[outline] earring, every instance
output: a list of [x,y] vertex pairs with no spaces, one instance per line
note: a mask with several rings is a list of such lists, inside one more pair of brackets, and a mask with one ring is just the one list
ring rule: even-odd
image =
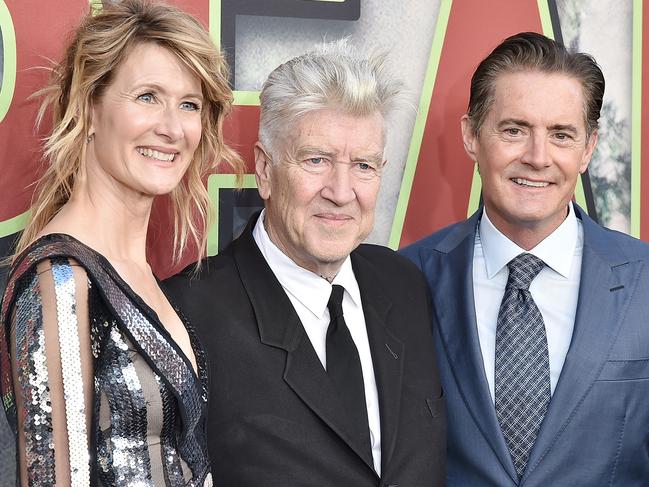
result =
[[93,140],[94,136],[94,134],[89,134],[86,139],[86,142],[89,143]]

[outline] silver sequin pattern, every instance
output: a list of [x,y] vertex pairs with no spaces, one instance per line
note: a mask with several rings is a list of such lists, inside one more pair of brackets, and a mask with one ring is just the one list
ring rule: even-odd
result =
[[168,388],[164,384],[158,375],[156,375],[156,380],[159,386],[162,403],[163,415],[163,425],[161,433],[161,444],[163,459],[163,463],[165,466],[165,474],[167,481],[170,485],[181,485],[183,478],[183,472],[177,448],[174,427],[174,400]]
[[55,289],[60,352],[66,415],[66,424],[68,436],[71,487],[82,487],[90,484],[89,456],[88,451],[88,437],[86,429],[86,417],[81,365],[78,323],[76,312],[76,288],[72,268],[67,262],[57,259],[52,262],[52,273]]
[[162,375],[181,398],[187,414],[185,427],[179,441],[179,449],[191,468],[206,462],[204,451],[200,447],[194,434],[200,416],[201,400],[200,391],[193,387],[195,383],[191,369],[180,357],[174,348],[169,346],[167,341],[158,330],[154,328],[137,308],[130,303],[125,303],[121,313],[127,318],[126,329],[132,334],[134,341],[140,344],[147,355],[153,359],[158,364]]
[[50,396],[48,372],[45,353],[45,338],[42,317],[42,307],[37,277],[34,273],[30,278],[26,287],[17,301],[15,311],[16,361],[17,374],[20,378],[20,388],[24,409],[24,419],[25,429],[31,433],[25,436],[25,460],[28,467],[28,479],[31,485],[55,485],[54,444],[52,429],[52,410]]
[[99,386],[106,394],[110,408],[111,430],[107,437],[101,436],[109,443],[99,451],[106,452],[107,457],[101,460],[101,465],[111,465],[111,475],[116,485],[136,485],[144,487],[154,486],[151,479],[151,466],[147,443],[147,405],[135,367],[130,359],[128,346],[117,329],[111,329],[110,340],[105,352],[105,372],[99,376]]
[[[84,485],[151,486],[150,463],[146,446],[146,415],[148,406],[129,354],[133,352],[142,355],[158,382],[163,403],[163,431],[159,432],[164,454],[162,466],[167,487],[212,485],[205,438],[206,388],[207,380],[204,354],[192,330],[188,329],[199,368],[198,377],[151,310],[126,285],[102,256],[70,237],[62,235],[45,236],[31,246],[18,260],[10,275],[2,304],[0,335],[0,381],[5,409],[11,426],[16,429],[16,413],[13,393],[8,342],[10,317],[15,304],[25,295],[26,283],[33,277],[36,264],[45,259],[52,259],[59,321],[65,320],[64,329],[60,331],[63,357],[69,357],[74,349],[78,360],[79,338],[70,337],[76,332],[76,310],[73,272],[68,262],[57,257],[71,257],[85,269],[88,275],[88,303],[94,376],[93,423],[96,468],[89,468],[87,447],[71,450],[71,462],[74,466],[73,478],[80,479],[90,470],[94,477],[82,481]],[[79,437],[86,424],[82,393],[75,401],[73,396],[81,390],[81,373],[74,378],[66,372],[69,389],[65,391],[67,403],[71,398],[69,418],[78,418],[70,433]],[[37,438],[43,443],[34,450],[35,461],[54,470],[53,442],[42,435]],[[33,411],[42,429],[52,431],[43,408],[48,391],[45,385]],[[37,335],[29,331],[29,358],[33,363],[41,364],[38,351],[43,342],[33,338]],[[102,402],[107,402],[110,413],[110,428],[100,431],[98,420]],[[73,362],[69,366],[66,358],[62,368],[80,372],[80,365]],[[54,479],[43,476],[41,485],[55,485]],[[190,477],[179,467],[181,461],[186,463],[191,473]],[[48,384],[41,374],[34,379],[35,383]],[[126,343],[136,350],[124,350]],[[45,367],[38,365],[39,371],[47,373]],[[87,445],[87,440],[79,441],[76,445]],[[30,426],[29,435],[36,431]]]

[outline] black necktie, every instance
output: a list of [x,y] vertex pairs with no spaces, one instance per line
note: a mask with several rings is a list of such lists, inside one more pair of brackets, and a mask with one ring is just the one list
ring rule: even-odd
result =
[[345,409],[343,413],[349,417],[353,426],[351,433],[355,442],[364,450],[368,460],[372,459],[363,376],[359,355],[343,316],[342,301],[345,288],[339,285],[333,285],[331,295],[328,304],[330,319],[326,337],[326,355],[327,373],[339,394]]
[[530,253],[524,253],[509,261],[509,276],[498,316],[496,336],[495,371],[495,407],[502,431],[519,477],[524,473],[530,453],[535,442],[550,401],[550,375],[547,339],[543,318],[529,291],[529,287],[532,281],[544,267],[543,261]]

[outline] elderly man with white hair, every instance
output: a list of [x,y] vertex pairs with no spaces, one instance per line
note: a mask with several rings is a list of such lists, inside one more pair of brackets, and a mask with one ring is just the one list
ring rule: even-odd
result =
[[244,231],[224,252],[208,260],[196,277],[192,268],[166,282],[169,289],[193,323],[207,351],[210,370],[208,438],[215,485],[244,487],[303,486],[443,486],[446,416],[432,345],[429,304],[424,279],[412,263],[387,248],[362,243],[373,227],[374,211],[385,161],[386,118],[402,92],[401,83],[387,74],[384,56],[360,57],[346,41],[337,41],[286,62],[272,72],[262,89],[259,140],[255,147],[256,181],[265,209],[253,217]]

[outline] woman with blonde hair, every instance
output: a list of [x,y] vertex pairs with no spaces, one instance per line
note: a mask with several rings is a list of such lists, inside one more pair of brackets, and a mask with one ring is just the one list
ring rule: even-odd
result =
[[226,62],[198,21],[174,7],[142,0],[125,0],[106,4],[99,13],[89,14],[77,29],[61,63],[54,70],[51,84],[42,91],[45,109],[52,109],[54,127],[45,144],[46,171],[40,182],[31,209],[31,218],[15,253],[0,314],[0,382],[5,410],[17,436],[19,477],[23,485],[49,486],[124,485],[153,486],[212,485],[205,434],[207,386],[204,355],[195,335],[163,293],[146,260],[145,243],[152,203],[157,195],[170,194],[174,218],[174,260],[187,245],[194,245],[204,256],[211,204],[201,179],[222,160],[241,173],[241,159],[223,143],[223,120],[232,107]]

